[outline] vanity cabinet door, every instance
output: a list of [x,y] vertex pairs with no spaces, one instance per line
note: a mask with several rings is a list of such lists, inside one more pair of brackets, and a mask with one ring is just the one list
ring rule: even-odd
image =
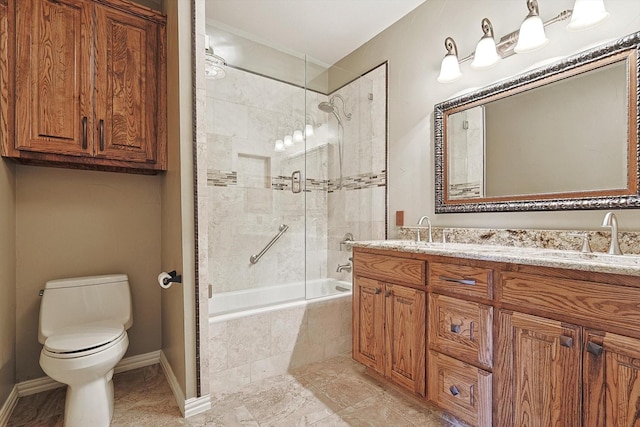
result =
[[354,359],[384,376],[384,323],[385,319],[384,312],[384,284],[372,279],[355,276],[353,290],[353,316],[352,353]]
[[559,426],[568,427],[581,425],[582,415],[581,386],[581,327],[517,312],[501,311],[499,315],[496,362],[494,366],[495,379],[494,384],[494,395],[496,399],[496,426]]
[[585,336],[584,363],[584,427],[597,427],[604,426],[615,427],[640,426],[640,340],[609,333],[586,331]]
[[386,284],[385,299],[386,325],[385,323],[386,339],[386,375],[395,382],[421,396],[425,396],[425,349],[426,309],[425,292],[420,290],[392,284]]

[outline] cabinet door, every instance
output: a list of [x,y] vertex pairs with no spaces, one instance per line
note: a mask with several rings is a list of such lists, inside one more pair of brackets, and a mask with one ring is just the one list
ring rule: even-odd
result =
[[418,394],[424,396],[425,392],[425,345],[426,311],[425,292],[411,288],[386,283],[385,302],[386,322],[385,326],[386,334],[386,360],[385,375],[397,383]]
[[159,25],[151,21],[110,8],[96,5],[95,98],[96,102],[95,133],[95,156],[118,160],[153,163],[156,159],[156,145],[158,105],[157,92],[157,64]]
[[14,148],[22,150],[71,155],[91,155],[90,141],[93,122],[93,107],[91,101],[91,54],[92,20],[91,3],[84,0],[15,0],[16,63],[15,82],[16,127]]
[[384,309],[383,284],[374,280],[355,276],[353,291],[353,359],[373,369],[380,374],[384,374]]
[[640,340],[630,338],[609,333],[600,333],[592,331],[585,331],[584,369],[584,402],[585,412],[584,425],[590,427],[608,426],[613,427],[623,427],[640,426]]
[[495,369],[494,394],[496,401],[496,426],[580,426],[582,418],[581,386],[581,333],[579,327],[525,314],[500,311]]

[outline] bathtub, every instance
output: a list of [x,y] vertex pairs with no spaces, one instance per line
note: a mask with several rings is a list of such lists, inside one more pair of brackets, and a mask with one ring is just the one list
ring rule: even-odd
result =
[[293,304],[307,300],[328,299],[352,294],[352,283],[328,278],[308,281],[306,286],[307,291],[305,299],[305,281],[286,284],[214,294],[209,300],[209,317],[215,317],[224,315],[227,320],[233,317],[239,317],[281,308],[285,305]]
[[307,282],[306,286],[308,290],[306,300],[304,282],[274,286],[267,288],[214,294],[209,301],[209,359],[210,387],[213,394],[234,391],[239,387],[258,382],[269,377],[286,373],[292,368],[329,359],[336,356],[350,354],[352,345],[352,302],[351,283],[329,279],[320,279]]

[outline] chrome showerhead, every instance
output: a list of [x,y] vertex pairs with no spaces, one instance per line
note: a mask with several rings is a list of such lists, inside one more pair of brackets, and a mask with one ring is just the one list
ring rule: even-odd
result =
[[335,113],[335,110],[336,108],[332,103],[325,101],[318,104],[318,108],[322,111],[328,113]]

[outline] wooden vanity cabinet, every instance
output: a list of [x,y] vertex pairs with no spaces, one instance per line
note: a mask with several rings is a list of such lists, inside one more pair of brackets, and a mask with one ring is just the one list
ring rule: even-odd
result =
[[[502,305],[510,309],[501,309],[497,326],[497,342],[495,367],[496,393],[496,417],[498,426],[529,425],[532,419],[539,425],[552,425],[601,427],[640,426],[640,329],[638,304],[640,292],[634,277],[581,274],[589,280],[561,276],[570,273],[546,274],[504,272],[501,282]],[[612,331],[621,331],[635,337],[616,334]],[[516,310],[535,312],[526,314]]]
[[[640,283],[636,277],[613,274],[419,254],[394,255],[391,251],[364,250],[356,247],[354,251],[354,359],[418,394],[425,383],[427,399],[469,425],[487,427],[537,426],[640,427]],[[426,325],[428,333],[425,343],[422,327]],[[424,318],[425,288],[428,303]]]
[[500,311],[498,323],[499,327],[495,370],[497,383],[495,388],[496,402],[501,402],[496,407],[496,426],[524,426],[531,425],[568,427],[581,425],[581,336],[579,327],[543,318],[515,312]]
[[640,426],[640,340],[610,333],[604,333],[599,331],[585,330],[584,335],[585,348],[583,352],[584,402],[584,427],[611,426],[615,427],[632,426]]
[[429,269],[428,282],[428,377],[427,381],[428,399],[472,426],[492,426],[493,307],[491,305],[493,269],[464,263],[432,261],[428,263]]
[[0,63],[2,73],[7,73],[9,83],[3,82],[2,117],[5,122],[2,138],[2,155],[29,164],[45,164],[81,168],[149,172],[166,169],[166,86],[165,17],[159,13],[125,0],[8,0],[6,31],[7,48],[2,55]]
[[[421,396],[425,396],[425,367],[426,291],[417,288],[424,276],[424,262],[391,257],[355,253],[354,258],[353,318],[353,359],[408,390]],[[395,275],[401,280],[405,280],[416,287],[391,282],[387,279]]]

